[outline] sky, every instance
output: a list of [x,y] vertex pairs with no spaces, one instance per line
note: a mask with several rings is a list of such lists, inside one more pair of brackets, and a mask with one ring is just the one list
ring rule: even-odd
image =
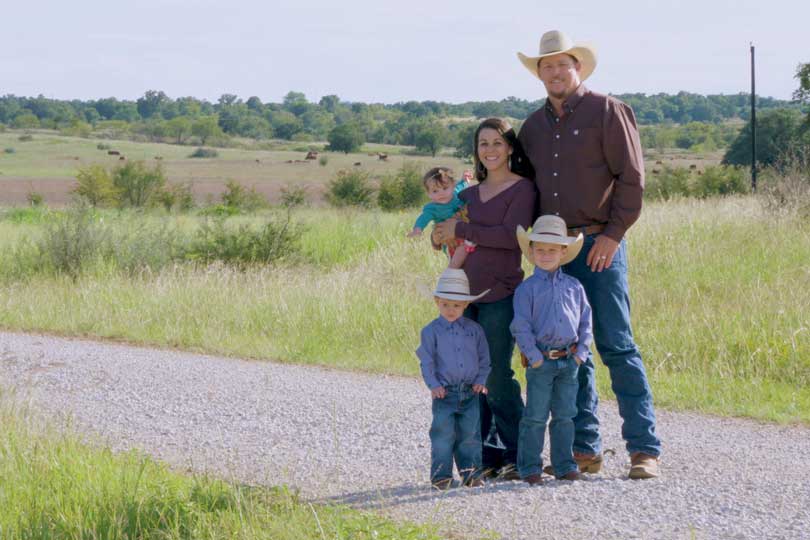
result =
[[304,0],[281,2],[274,0],[127,0],[116,2],[102,0],[4,2],[0,50],[0,95],[43,96],[59,99],[138,98],[148,89],[161,90],[171,97],[191,96],[216,101],[224,92],[278,103],[289,90],[302,92],[315,103],[324,95],[335,94],[345,101],[385,103],[431,100],[450,102],[498,100],[511,96],[532,100],[546,97],[540,82],[517,61],[516,52],[537,55],[541,33],[555,28],[568,34],[576,43],[587,42],[597,47],[598,65],[587,86],[601,92],[733,94],[750,91],[750,41],[756,46],[757,95],[788,99],[799,84],[794,77],[798,63],[810,62],[810,2],[794,0],[683,0],[676,2],[629,0],[564,2],[471,0],[410,0],[396,3],[377,0]]

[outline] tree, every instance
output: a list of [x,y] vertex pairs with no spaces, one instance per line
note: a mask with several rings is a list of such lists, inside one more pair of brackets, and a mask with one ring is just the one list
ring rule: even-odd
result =
[[417,150],[430,153],[434,157],[441,148],[447,137],[447,130],[442,124],[437,121],[429,121],[420,126],[415,133],[414,140]]
[[119,195],[119,205],[133,207],[142,207],[150,203],[153,197],[162,190],[166,183],[165,173],[159,163],[151,170],[141,161],[130,161],[113,170],[112,177],[113,184]]
[[270,118],[270,123],[276,136],[280,138],[289,140],[293,138],[294,135],[303,130],[303,122],[292,113],[287,111],[276,111],[271,113]]
[[218,123],[218,118],[216,115],[203,116],[196,119],[191,126],[191,134],[199,138],[202,145],[205,145],[210,138],[215,137],[220,137],[224,134]]
[[93,207],[100,206],[105,206],[115,204],[117,200],[117,191],[109,173],[102,165],[95,164],[79,169],[77,175],[77,186],[73,191],[76,195],[85,200]]
[[30,129],[39,127],[40,125],[39,119],[32,113],[26,110],[26,111],[18,115],[13,119],[12,126],[18,129]]
[[339,97],[336,95],[327,95],[322,97],[319,103],[320,106],[330,113],[334,113],[340,103]]
[[136,101],[137,111],[142,118],[150,118],[156,115],[160,115],[161,107],[170,101],[167,95],[162,91],[149,90],[140,98]]
[[[800,129],[802,121],[802,117],[799,111],[784,109],[775,109],[762,112],[757,121],[757,162],[763,166],[770,166],[779,162],[780,158],[798,149],[802,144],[806,144],[807,135],[802,136]],[[740,132],[723,158],[723,164],[738,165],[751,165],[751,124],[750,120]]]
[[474,135],[477,128],[478,124],[474,123],[467,123],[458,127],[456,134],[456,156],[463,158],[472,158],[474,151]]
[[310,105],[306,99],[305,93],[290,91],[285,96],[283,102],[284,108],[297,116],[300,116],[310,108]]
[[337,126],[329,132],[328,138],[329,144],[329,150],[334,151],[342,151],[346,154],[356,151],[360,148],[365,141],[364,135],[361,129],[354,123],[350,123]]
[[[806,63],[798,65],[795,78],[799,80],[799,87],[793,94],[793,100],[806,104],[810,103],[810,63]],[[808,111],[805,121],[807,126],[810,126],[810,111]]]
[[192,134],[192,123],[189,118],[182,116],[178,116],[166,122],[166,128],[168,133],[175,138],[177,144],[183,144],[187,138]]

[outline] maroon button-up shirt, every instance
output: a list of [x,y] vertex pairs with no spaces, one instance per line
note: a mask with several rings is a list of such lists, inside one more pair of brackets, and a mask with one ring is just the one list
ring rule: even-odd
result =
[[606,224],[604,234],[619,242],[629,227],[638,219],[641,210],[644,181],[644,167],[639,135],[633,111],[628,105],[612,97],[592,92],[581,84],[575,93],[563,103],[564,116],[558,117],[548,98],[544,107],[534,112],[522,126],[518,137],[536,172],[535,181],[538,188],[540,214],[552,214],[561,216],[569,227]]

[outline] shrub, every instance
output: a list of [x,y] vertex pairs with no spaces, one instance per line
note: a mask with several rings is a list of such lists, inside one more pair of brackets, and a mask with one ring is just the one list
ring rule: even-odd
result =
[[281,205],[285,208],[290,209],[304,205],[306,202],[306,194],[307,190],[305,186],[294,186],[290,185],[281,189]]
[[218,261],[239,267],[244,267],[256,264],[268,264],[291,258],[297,257],[300,251],[298,242],[303,227],[293,222],[288,214],[281,218],[272,216],[261,228],[257,229],[244,225],[234,228],[227,226],[225,218],[217,218],[212,221],[206,220],[198,231],[187,253],[189,259],[209,264]]
[[107,150],[111,149],[111,146],[109,144],[103,143],[98,143],[96,147],[97,147],[98,150]]
[[95,164],[79,169],[77,176],[77,186],[73,191],[78,197],[93,207],[102,206],[111,206],[117,204],[118,200],[118,191],[114,185],[110,173],[101,165]]
[[163,187],[160,191],[155,194],[154,201],[161,206],[169,213],[174,207],[182,211],[187,211],[193,209],[194,205],[194,200],[190,183],[182,184],[169,184]]
[[675,197],[684,197],[689,196],[690,192],[690,185],[689,187],[690,175],[689,170],[683,167],[670,167],[665,165],[660,173],[654,176],[648,176],[645,188],[645,193],[648,197],[668,200]]
[[321,166],[326,166],[328,162],[328,156],[326,155],[321,155],[318,161]]
[[240,214],[242,212],[237,208],[236,208],[222,204],[216,204],[214,205],[208,205],[199,212],[199,215],[210,217],[228,217]]
[[330,181],[327,189],[326,198],[329,203],[336,207],[353,206],[367,207],[371,206],[373,191],[369,184],[369,173],[364,171],[348,170],[340,170],[334,179]]
[[737,193],[746,193],[750,190],[747,176],[741,167],[721,166],[709,166],[696,178],[692,187],[691,192],[694,196],[701,198],[718,195],[727,195]]
[[16,152],[15,148],[11,147],[8,147],[4,149],[4,153],[8,154],[12,154]]
[[119,205],[131,207],[143,207],[151,203],[154,196],[161,191],[166,183],[165,175],[160,163],[150,169],[141,161],[132,161],[120,166],[113,170],[112,181],[119,195]]
[[222,201],[225,206],[239,210],[248,212],[252,212],[267,206],[267,202],[265,198],[252,187],[248,190],[244,186],[233,180],[226,181],[226,190],[222,195]]
[[189,155],[189,158],[214,158],[218,157],[218,152],[214,149],[210,149],[199,147],[194,152]]
[[33,140],[33,136],[29,134],[26,134],[19,136],[18,139],[20,142],[29,142]]
[[0,123],[0,133],[4,133],[6,130],[6,125],[2,123]]
[[75,281],[87,266],[96,260],[107,232],[97,221],[94,216],[84,207],[79,207],[58,216],[46,224],[43,234],[38,243],[38,250],[43,266],[59,274],[67,275]]
[[26,199],[30,207],[39,207],[43,205],[44,201],[44,196],[40,193],[33,191],[26,194]]
[[426,199],[421,170],[418,165],[411,163],[406,163],[397,171],[395,175],[384,178],[381,183],[378,194],[378,204],[384,210],[390,211],[415,207],[423,204]]
[[803,219],[810,220],[810,156],[794,154],[785,158],[775,166],[766,168],[761,171],[757,193],[758,198],[769,215],[795,215]]

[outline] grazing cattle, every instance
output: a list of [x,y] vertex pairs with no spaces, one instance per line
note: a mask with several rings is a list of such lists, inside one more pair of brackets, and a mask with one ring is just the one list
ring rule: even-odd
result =
[[663,164],[661,160],[658,160],[654,163],[657,165],[661,165]]
[[289,164],[293,163],[293,160],[288,160],[284,163],[288,163]]
[[660,170],[658,169],[653,169],[652,172],[654,174],[659,174],[660,172]]
[[368,153],[367,155],[371,157],[378,155],[377,153]]
[[259,164],[260,163],[261,163],[259,159],[255,159],[255,163]]
[[689,167],[690,170],[695,170],[697,169],[697,165],[695,164],[691,164]]
[[698,175],[702,175],[702,171],[698,171],[697,173]]
[[378,153],[378,156],[379,160],[386,161],[388,160],[388,155],[385,153]]
[[120,155],[120,152],[115,150],[110,150],[106,153],[108,153],[108,155]]
[[306,155],[305,159],[308,160],[314,160],[318,158],[318,152],[316,151],[309,151]]
[[161,156],[155,156],[154,159],[157,160],[163,160],[163,157]]
[[363,164],[360,162],[356,162],[352,165],[356,166],[360,166]]
[[122,155],[119,157],[119,161],[123,161],[126,160],[126,157]]

